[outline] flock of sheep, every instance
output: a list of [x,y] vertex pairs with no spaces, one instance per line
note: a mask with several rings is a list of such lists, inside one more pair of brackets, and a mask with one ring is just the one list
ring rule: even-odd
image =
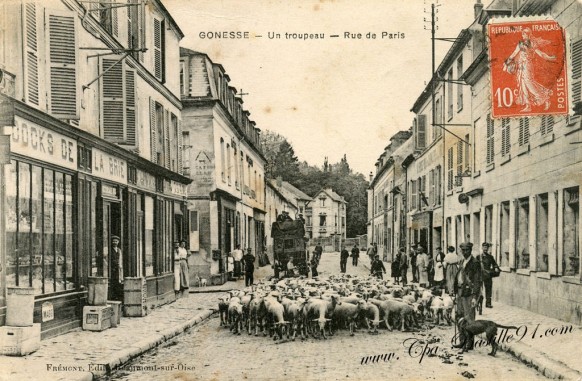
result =
[[323,279],[291,278],[280,280],[261,281],[257,284],[241,290],[231,290],[227,296],[219,298],[218,308],[220,315],[220,325],[227,327],[234,333],[240,335],[245,329],[250,336],[254,332],[257,337],[260,331],[265,337],[268,333],[275,340],[281,340],[286,336],[294,340],[299,333],[304,340],[309,334],[316,338],[325,338],[339,329],[349,329],[352,337],[356,328],[366,327],[369,332],[376,334],[381,324],[391,331],[395,327],[399,327],[401,331],[419,329],[421,323],[428,319],[437,324],[446,322],[450,325],[452,321],[453,300],[450,296],[439,289],[426,289],[413,284],[406,286],[394,285],[388,280],[382,280],[372,277],[360,277],[343,274]]

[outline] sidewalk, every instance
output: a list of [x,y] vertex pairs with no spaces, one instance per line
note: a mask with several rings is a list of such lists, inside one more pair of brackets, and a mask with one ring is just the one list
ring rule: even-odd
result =
[[[41,341],[39,350],[23,357],[0,356],[0,381],[25,380],[70,381],[89,381],[109,375],[112,370],[183,332],[211,316],[217,309],[217,301],[221,294],[230,290],[244,288],[245,284],[244,277],[239,280],[226,282],[222,285],[202,287],[191,287],[189,295],[169,304],[153,309],[148,316],[130,318],[122,317],[119,326],[100,332],[84,331],[80,328],[59,336]],[[255,268],[254,276],[255,282],[272,274],[271,266]]]
[[[582,380],[582,363],[580,359],[582,355],[582,327],[578,326],[516,307],[493,301],[493,308],[483,308],[483,315],[477,315],[477,320],[492,320],[499,324],[520,327],[520,330],[508,330],[504,340],[502,329],[498,329],[498,336],[501,342],[499,348],[511,354],[523,362],[531,365],[541,373],[550,378],[558,378],[570,380]],[[364,266],[369,269],[369,263],[363,262]],[[510,340],[509,335],[514,335]],[[407,279],[412,279],[410,275]]]
[[[217,299],[219,295],[215,293],[201,293],[189,295],[169,304],[156,308],[148,316],[137,318],[122,317],[120,326],[100,332],[83,331],[80,328],[59,336],[41,341],[40,350],[24,357],[0,356],[0,380],[67,380],[90,380],[107,375],[115,368],[170,339],[206,319],[217,309]],[[228,282],[230,289],[239,287],[238,282]]]

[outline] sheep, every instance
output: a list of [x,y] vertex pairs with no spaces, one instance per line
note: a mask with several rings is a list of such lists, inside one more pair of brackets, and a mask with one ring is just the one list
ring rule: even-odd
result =
[[228,311],[230,299],[228,296],[224,296],[219,298],[218,308],[220,317],[220,326],[224,326],[227,327],[228,321]]
[[359,300],[356,304],[346,303],[341,303],[340,305],[336,306],[333,315],[332,321],[338,326],[342,323],[349,323],[350,335],[354,337],[354,330],[355,320],[358,316],[360,312],[364,307],[365,303],[363,300]]

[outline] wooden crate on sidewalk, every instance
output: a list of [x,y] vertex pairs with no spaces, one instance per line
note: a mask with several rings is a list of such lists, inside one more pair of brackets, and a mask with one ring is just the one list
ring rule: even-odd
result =
[[141,277],[126,277],[124,280],[124,302],[123,306],[124,316],[129,317],[142,317],[147,315],[147,290],[146,279]]

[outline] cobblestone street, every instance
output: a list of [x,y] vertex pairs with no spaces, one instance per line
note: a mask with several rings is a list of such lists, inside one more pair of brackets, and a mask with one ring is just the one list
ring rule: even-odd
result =
[[[511,378],[518,380],[545,379],[541,374],[521,363],[505,352],[499,351],[495,359],[487,355],[488,347],[480,348],[461,356],[451,349],[450,340],[453,335],[453,327],[444,326],[418,332],[392,332],[382,329],[378,335],[371,335],[360,329],[353,338],[345,330],[326,340],[310,339],[276,343],[268,337],[243,335],[237,336],[220,327],[218,318],[215,314],[212,318],[128,364],[114,373],[113,380],[223,380],[240,379],[337,380],[416,379],[457,380],[474,377],[478,379]],[[339,253],[323,253],[319,272],[323,276],[339,273]],[[351,274],[367,275],[368,270],[364,262],[369,259],[365,255],[360,257],[359,267],[353,267],[350,260],[347,271]],[[392,353],[392,358],[373,364],[362,364],[362,358]],[[421,352],[428,345],[423,358]],[[221,294],[212,294],[216,299]]]

